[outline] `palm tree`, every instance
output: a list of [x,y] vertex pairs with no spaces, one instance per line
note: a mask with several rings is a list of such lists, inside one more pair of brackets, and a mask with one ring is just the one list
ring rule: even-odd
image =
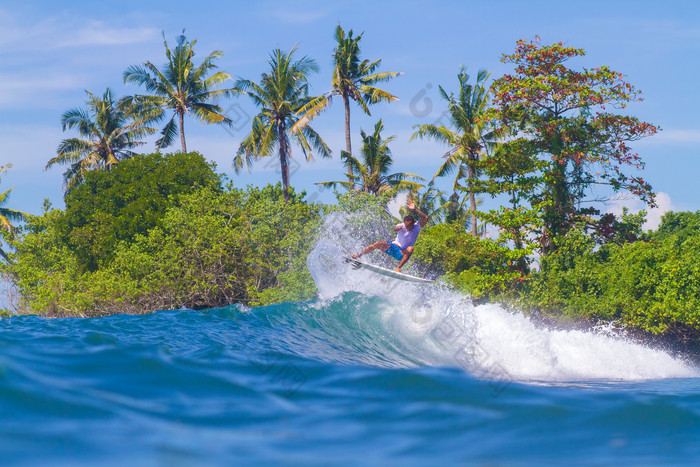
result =
[[317,185],[333,187],[340,185],[349,190],[354,188],[356,181],[360,184],[359,191],[378,195],[392,189],[416,191],[423,186],[414,180],[424,180],[420,176],[409,173],[400,173],[388,174],[393,161],[388,145],[397,137],[391,136],[382,140],[381,133],[384,127],[381,119],[375,125],[373,134],[368,135],[362,130],[361,135],[363,143],[361,151],[363,163],[345,151],[342,152],[342,157],[351,169],[348,182],[335,181],[318,183]]
[[[17,229],[13,224],[13,222],[23,222],[28,214],[20,211],[4,207],[4,206],[8,201],[13,187],[0,194],[0,229],[8,233],[12,237],[16,237]],[[7,254],[0,245],[0,257],[1,255],[9,264],[11,261]],[[6,173],[8,169],[13,165],[7,164],[0,167],[0,174]]]
[[276,147],[280,164],[285,200],[289,200],[288,190],[289,178],[289,161],[291,157],[291,146],[290,135],[302,149],[307,161],[313,159],[312,150],[316,150],[322,157],[330,157],[330,149],[317,133],[307,125],[295,132],[289,131],[299,119],[298,114],[300,109],[316,98],[309,96],[308,74],[319,70],[315,61],[306,57],[296,60],[292,57],[297,47],[295,45],[287,54],[276,48],[270,55],[270,71],[262,75],[259,83],[239,78],[234,88],[239,92],[247,94],[260,109],[260,113],[253,119],[251,132],[241,144],[233,161],[233,168],[238,172],[245,164],[249,170],[255,159],[274,155]]
[[[416,138],[431,138],[439,142],[448,144],[451,148],[444,156],[445,160],[433,178],[449,175],[456,170],[453,188],[454,194],[465,188],[469,196],[471,219],[471,234],[477,236],[476,208],[477,204],[476,195],[478,191],[478,163],[492,146],[495,136],[493,132],[488,132],[485,114],[488,107],[488,94],[491,89],[484,84],[490,74],[484,70],[479,70],[475,85],[469,84],[469,76],[466,72],[466,68],[461,67],[458,74],[459,86],[459,95],[448,94],[443,88],[439,87],[442,98],[446,100],[448,105],[447,113],[454,131],[442,125],[430,124],[417,125],[418,130],[411,136],[410,140]],[[467,188],[461,186],[461,180],[467,178]]]
[[177,38],[177,45],[174,50],[170,49],[164,35],[163,36],[168,61],[162,71],[150,62],[146,62],[141,66],[131,66],[123,73],[124,83],[135,83],[144,87],[153,95],[138,95],[133,98],[147,106],[151,106],[161,109],[163,116],[167,110],[175,111],[161,132],[162,136],[156,143],[158,149],[172,145],[179,130],[183,154],[187,152],[184,128],[184,118],[186,114],[191,114],[201,121],[210,124],[231,124],[230,120],[224,115],[221,107],[209,102],[231,93],[230,89],[215,90],[212,88],[232,78],[228,73],[217,72],[208,77],[208,73],[217,67],[213,61],[223,55],[222,51],[214,51],[196,68],[193,62],[195,41],[187,42],[184,32]]
[[[321,97],[302,110],[306,113],[299,123],[300,127],[304,125],[329,105],[333,96],[338,95],[342,97],[345,111],[345,128],[346,150],[348,155],[352,155],[350,131],[350,100],[354,100],[367,115],[371,115],[369,106],[383,101],[390,102],[399,100],[395,96],[373,85],[386,81],[403,73],[397,72],[387,72],[375,73],[381,64],[381,59],[370,62],[366,60],[360,60],[360,50],[359,43],[364,33],[354,37],[351,29],[347,34],[338,24],[334,37],[337,43],[333,56],[334,68],[332,83],[332,90],[326,95]],[[348,176],[351,180],[352,170],[348,163]]]
[[131,98],[114,99],[111,91],[108,87],[101,98],[87,91],[86,108],[76,108],[69,110],[62,115],[61,120],[63,131],[77,127],[80,137],[65,139],[59,145],[56,156],[50,159],[45,168],[46,170],[56,164],[71,164],[63,175],[66,194],[81,183],[86,172],[90,170],[101,169],[108,170],[120,160],[134,155],[133,149],[145,143],[139,140],[158,130],[149,126],[157,117],[153,112],[135,105]]
[[429,225],[438,224],[445,221],[449,213],[450,201],[444,192],[435,186],[435,180],[431,180],[425,188],[425,191],[413,191],[409,194],[409,198],[413,200],[416,206],[423,212],[429,216]]

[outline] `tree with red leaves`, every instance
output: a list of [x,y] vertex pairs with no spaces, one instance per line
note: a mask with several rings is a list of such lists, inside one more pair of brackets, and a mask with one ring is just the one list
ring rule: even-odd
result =
[[[642,178],[626,174],[624,168],[642,169],[644,164],[639,155],[632,150],[630,143],[658,132],[657,126],[620,113],[629,103],[641,101],[640,92],[627,82],[622,74],[611,70],[606,66],[578,71],[565,66],[568,59],[585,55],[585,50],[562,46],[562,42],[551,45],[541,45],[537,36],[534,41],[518,41],[515,53],[503,55],[502,62],[514,64],[514,74],[506,74],[493,83],[493,110],[489,117],[504,143],[491,163],[499,174],[493,177],[496,186],[509,178],[511,185],[514,177],[502,173],[509,157],[520,159],[519,167],[532,167],[534,172],[517,175],[528,180],[530,187],[525,200],[529,208],[540,212],[542,217],[539,240],[543,254],[553,250],[552,238],[565,234],[579,222],[590,223],[591,215],[600,214],[595,209],[580,207],[592,185],[608,185],[613,191],[628,190],[653,207],[654,197],[651,186]],[[534,174],[537,182],[531,183]]]

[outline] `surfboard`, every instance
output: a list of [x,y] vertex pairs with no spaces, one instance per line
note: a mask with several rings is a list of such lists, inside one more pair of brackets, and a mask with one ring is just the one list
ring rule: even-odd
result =
[[347,256],[343,259],[352,265],[354,269],[360,269],[358,268],[366,269],[375,273],[396,279],[401,280],[418,283],[432,283],[435,281],[402,273],[368,263]]

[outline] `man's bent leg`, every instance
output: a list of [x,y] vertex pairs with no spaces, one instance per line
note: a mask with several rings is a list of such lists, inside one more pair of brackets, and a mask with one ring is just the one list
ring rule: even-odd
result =
[[411,256],[413,252],[413,248],[414,247],[410,246],[408,247],[402,251],[403,255],[403,257],[400,262],[396,269],[397,272],[401,272],[401,269]]
[[372,244],[367,247],[361,252],[358,254],[354,254],[350,256],[355,259],[366,254],[378,249],[381,251],[386,251],[390,246],[388,242],[384,241],[379,241],[373,244]]

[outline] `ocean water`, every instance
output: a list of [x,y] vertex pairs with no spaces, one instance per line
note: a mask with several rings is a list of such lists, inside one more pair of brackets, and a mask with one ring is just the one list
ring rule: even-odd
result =
[[667,352],[630,341],[609,331],[565,331],[542,328],[521,314],[493,305],[477,306],[439,283],[428,286],[413,285],[353,269],[339,259],[332,242],[321,241],[307,261],[321,296],[314,301],[253,308],[238,306],[198,311],[172,310],[137,316],[120,315],[90,319],[46,319],[24,316],[0,319],[0,465],[358,465],[695,464],[700,457],[700,371],[695,365]]

